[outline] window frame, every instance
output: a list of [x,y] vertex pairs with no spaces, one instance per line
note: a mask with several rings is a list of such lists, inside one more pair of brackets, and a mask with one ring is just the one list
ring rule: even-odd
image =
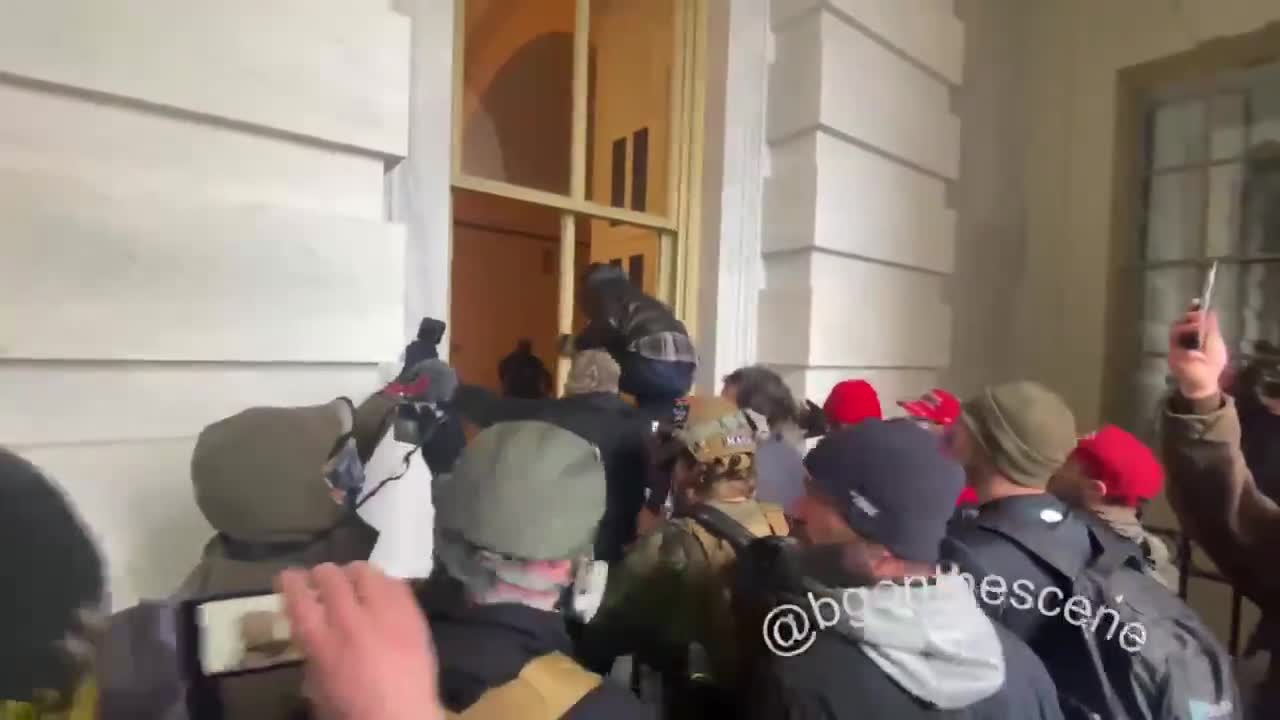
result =
[[668,183],[667,214],[640,212],[587,199],[587,172],[589,61],[592,0],[575,0],[572,128],[569,194],[560,194],[463,173],[462,159],[466,0],[456,0],[453,57],[451,183],[453,187],[521,201],[561,211],[560,265],[562,274],[560,286],[559,330],[570,333],[573,322],[575,227],[577,217],[597,218],[657,231],[659,239],[658,295],[689,325],[696,316],[697,294],[689,279],[697,276],[702,175],[701,137],[706,109],[702,90],[705,86],[707,5],[705,0],[683,0],[673,3],[675,81],[672,85],[671,116],[667,150],[671,175]]
[[[1147,289],[1150,272],[1184,268],[1205,272],[1213,262],[1219,262],[1219,280],[1226,271],[1243,280],[1248,267],[1262,265],[1280,268],[1280,253],[1254,252],[1247,245],[1247,223],[1251,180],[1251,153],[1254,149],[1254,112],[1251,92],[1260,82],[1247,79],[1259,69],[1249,68],[1245,70],[1229,70],[1211,81],[1172,87],[1148,95],[1143,101],[1137,169],[1140,187],[1132,242],[1136,241],[1128,276],[1137,282],[1137,360],[1130,377],[1141,377],[1140,367],[1147,361],[1167,358],[1167,350],[1148,350],[1144,330],[1152,320]],[[1149,259],[1149,235],[1154,182],[1157,178],[1190,172],[1200,173],[1203,188],[1194,255],[1175,259]],[[1200,102],[1204,108],[1200,160],[1156,168],[1157,117],[1161,109],[1188,102]],[[1231,252],[1210,254],[1210,210],[1214,188],[1212,180],[1213,169],[1238,166],[1241,180],[1232,204],[1237,217],[1231,225]],[[1227,157],[1214,158],[1212,148],[1214,101],[1221,97],[1240,95],[1241,140],[1238,152]],[[1153,432],[1151,410],[1135,399],[1130,420],[1145,433]],[[1235,288],[1225,288],[1220,283],[1218,292],[1230,289],[1241,295],[1229,308],[1239,314],[1243,331],[1245,285],[1242,281]],[[1234,344],[1229,350],[1233,359],[1247,360],[1253,356],[1244,346],[1246,338],[1227,338]],[[1262,64],[1280,76],[1280,56]],[[1216,296],[1213,306],[1222,309],[1221,295]]]

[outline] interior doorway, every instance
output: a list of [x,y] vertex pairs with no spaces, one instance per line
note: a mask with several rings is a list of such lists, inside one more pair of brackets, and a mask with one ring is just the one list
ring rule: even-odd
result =
[[458,0],[454,102],[455,124],[450,358],[465,381],[499,390],[498,363],[526,338],[534,354],[562,378],[565,364],[558,356],[557,338],[585,325],[574,288],[590,262],[619,265],[638,287],[678,307],[676,280],[682,261],[682,218],[689,202],[680,189],[689,185],[693,73],[702,0]]
[[548,368],[555,368],[556,352],[560,227],[558,211],[501,197],[457,189],[453,191],[453,240],[450,361],[465,382],[500,391],[498,364],[524,339],[531,341],[533,352]]

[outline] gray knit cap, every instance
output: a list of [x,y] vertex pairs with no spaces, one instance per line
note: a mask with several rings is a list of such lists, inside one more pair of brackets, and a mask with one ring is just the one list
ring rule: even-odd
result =
[[1077,436],[1074,416],[1063,400],[1043,385],[1030,381],[1017,381],[988,387],[976,396],[963,403],[962,420],[987,453],[997,469],[1012,481],[1024,486],[1043,489],[1054,472],[1059,469],[1076,446]]

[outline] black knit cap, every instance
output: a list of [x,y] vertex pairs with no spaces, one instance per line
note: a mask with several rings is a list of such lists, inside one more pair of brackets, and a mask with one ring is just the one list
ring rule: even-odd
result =
[[946,455],[935,435],[909,422],[888,422],[870,419],[827,435],[805,458],[805,465],[817,488],[840,508],[848,525],[865,539],[885,546],[899,559],[928,564],[937,563],[940,544],[964,483],[964,474],[960,465]]
[[99,609],[104,597],[103,566],[97,550],[62,492],[28,461],[0,447],[0,574],[5,588],[0,593],[0,700],[32,701],[35,690],[50,690],[69,695],[78,681],[78,672],[68,653],[58,645],[68,634],[79,631],[78,611],[84,608]]

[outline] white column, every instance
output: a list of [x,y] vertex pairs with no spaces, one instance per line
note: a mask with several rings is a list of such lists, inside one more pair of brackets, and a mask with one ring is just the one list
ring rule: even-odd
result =
[[947,200],[947,186],[959,175],[959,119],[952,110],[951,93],[962,81],[963,27],[950,0],[774,0],[772,20],[776,49],[769,82],[767,138],[772,167],[764,191],[763,255],[766,283],[759,297],[758,360],[779,368],[799,394],[819,400],[841,379],[858,376],[874,382],[886,403],[929,389],[949,362],[953,314],[943,291],[954,268],[956,217]]
[[737,368],[756,361],[757,299],[764,280],[761,254],[763,189],[768,167],[765,140],[766,98],[771,42],[769,0],[733,0],[714,4],[709,31],[705,175],[704,240],[700,284],[700,388],[713,391],[721,377]]
[[[406,225],[405,272],[405,337],[413,336],[422,317],[429,315],[448,322],[449,318],[451,263],[451,228],[452,96],[455,11],[460,4],[457,0],[395,0],[395,8],[412,19],[410,75],[409,155],[389,174],[390,220]],[[448,357],[448,337],[441,345],[442,356]]]

